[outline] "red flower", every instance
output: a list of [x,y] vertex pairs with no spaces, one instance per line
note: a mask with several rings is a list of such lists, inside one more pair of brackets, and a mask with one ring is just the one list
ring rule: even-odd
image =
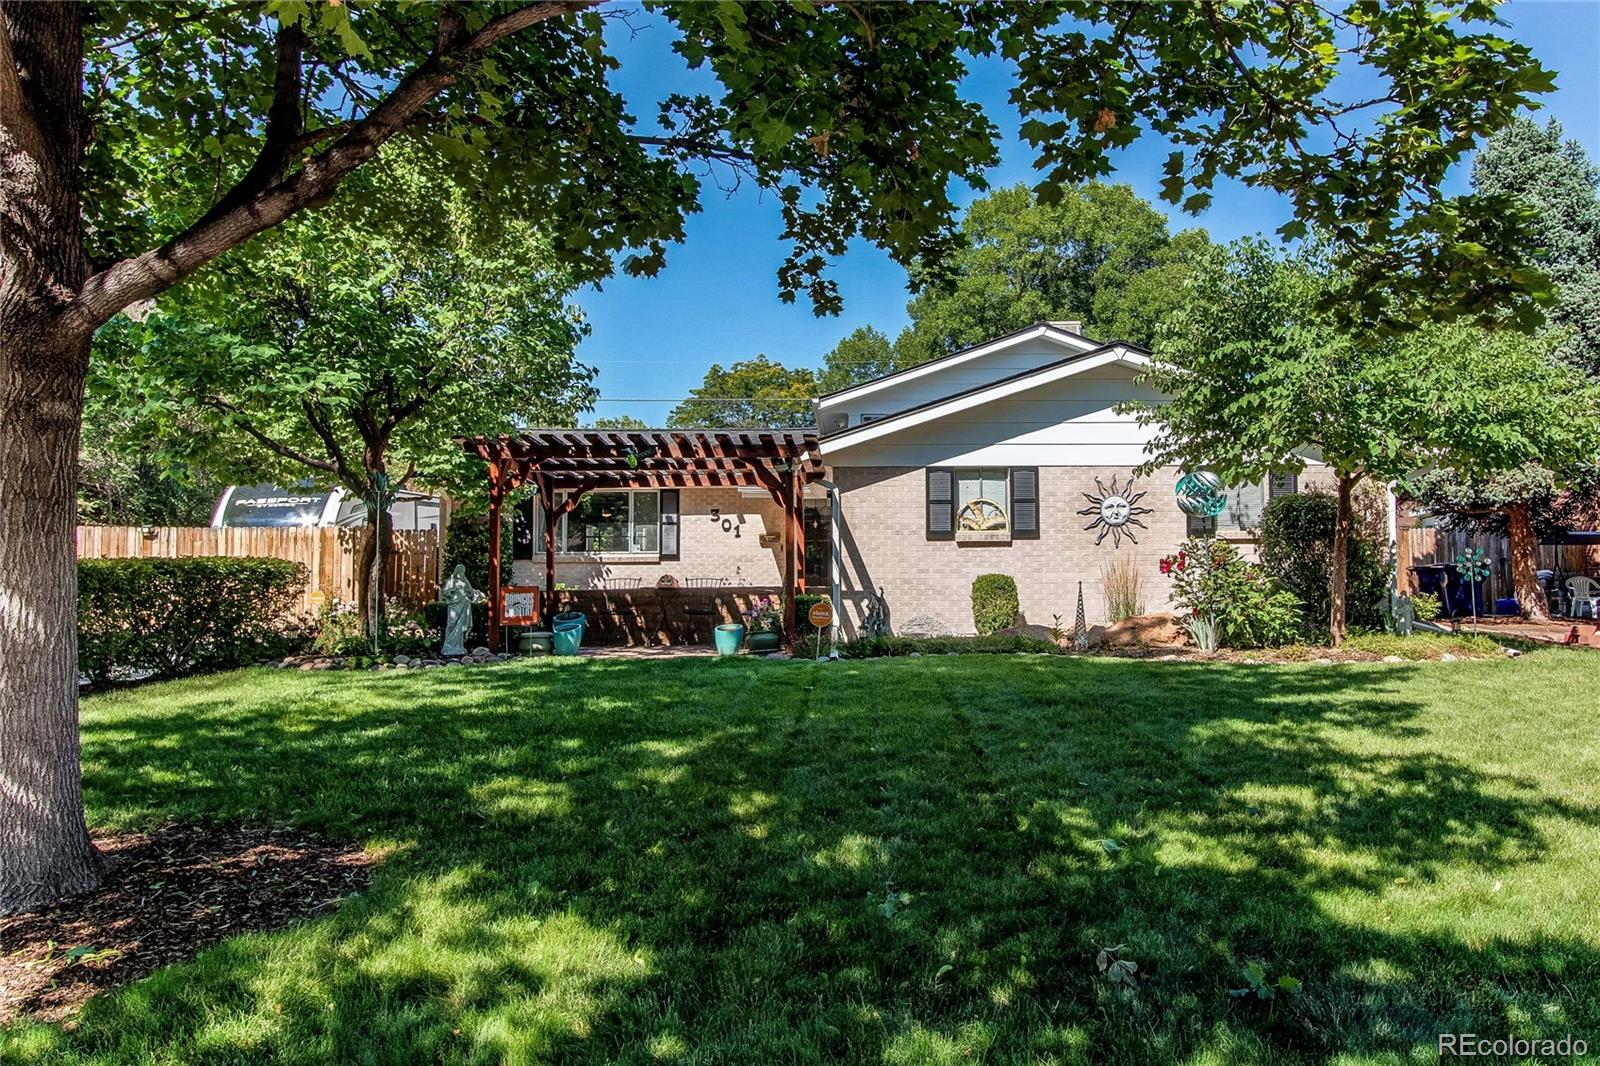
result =
[[1161,575],[1169,575],[1172,568],[1172,560],[1168,557],[1164,557],[1159,562],[1159,567]]
[[1187,558],[1186,551],[1181,550],[1178,554],[1177,568],[1180,572],[1184,570],[1186,566]]

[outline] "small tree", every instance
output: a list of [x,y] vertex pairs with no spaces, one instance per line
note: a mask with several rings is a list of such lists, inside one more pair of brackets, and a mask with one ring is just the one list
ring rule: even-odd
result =
[[1513,589],[1522,612],[1534,620],[1548,620],[1548,603],[1537,573],[1538,532],[1534,524],[1541,498],[1550,498],[1595,465],[1600,444],[1600,383],[1553,354],[1559,333],[1534,337],[1487,331],[1464,324],[1432,327],[1404,345],[1407,364],[1403,370],[1432,401],[1430,406],[1440,437],[1439,448],[1425,459],[1417,479],[1418,493],[1446,511],[1499,512],[1509,539]]
[[473,234],[469,194],[453,194],[396,226],[426,168],[403,155],[353,178],[363,196],[344,207],[300,217],[246,253],[229,257],[200,282],[172,291],[143,322],[118,319],[101,336],[90,389],[141,412],[140,427],[168,458],[234,481],[337,485],[368,502],[369,535],[359,563],[358,598],[364,623],[377,623],[384,598],[380,547],[392,539],[385,495],[413,484],[450,485],[465,471],[454,435],[510,432],[522,423],[566,423],[593,399],[592,372],[571,358],[585,327],[577,311],[563,301],[572,283],[551,265],[544,241],[525,224],[510,223],[490,241]]

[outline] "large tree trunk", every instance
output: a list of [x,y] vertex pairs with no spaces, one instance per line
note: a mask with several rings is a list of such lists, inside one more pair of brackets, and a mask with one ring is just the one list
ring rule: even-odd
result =
[[101,865],[86,831],[82,807],[77,714],[75,521],[78,450],[84,386],[93,324],[73,304],[89,270],[82,242],[79,188],[82,151],[80,6],[19,3],[0,2],[0,914],[30,909],[98,885]]
[[0,540],[0,914],[25,910],[98,886],[101,865],[85,828],[80,781],[76,648],[75,516],[76,462],[89,335],[55,338],[51,347],[23,350],[11,337],[0,343]]
[[1537,542],[1526,503],[1517,503],[1507,508],[1508,528],[1513,589],[1523,617],[1536,622],[1550,622],[1549,609],[1544,589],[1537,576]]
[[1359,477],[1340,474],[1337,483],[1337,507],[1330,563],[1330,614],[1329,623],[1330,643],[1336,647],[1342,643],[1347,633],[1347,583],[1349,547],[1353,522],[1352,494]]

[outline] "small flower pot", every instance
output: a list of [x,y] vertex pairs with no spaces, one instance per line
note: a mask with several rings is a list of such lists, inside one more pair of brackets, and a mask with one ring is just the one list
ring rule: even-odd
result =
[[745,627],[741,624],[734,623],[717,625],[714,636],[716,648],[719,656],[733,656],[737,654],[744,639]]
[[553,633],[549,631],[531,630],[526,630],[518,638],[518,650],[521,654],[534,655],[550,654],[553,650]]
[[779,650],[782,642],[781,634],[774,631],[752,632],[747,639],[747,649],[753,653],[766,653]]

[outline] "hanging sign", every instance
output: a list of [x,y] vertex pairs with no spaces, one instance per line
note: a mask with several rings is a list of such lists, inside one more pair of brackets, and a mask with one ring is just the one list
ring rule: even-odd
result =
[[502,591],[501,624],[509,626],[529,626],[537,624],[539,617],[539,598],[541,590],[538,586],[507,586]]

